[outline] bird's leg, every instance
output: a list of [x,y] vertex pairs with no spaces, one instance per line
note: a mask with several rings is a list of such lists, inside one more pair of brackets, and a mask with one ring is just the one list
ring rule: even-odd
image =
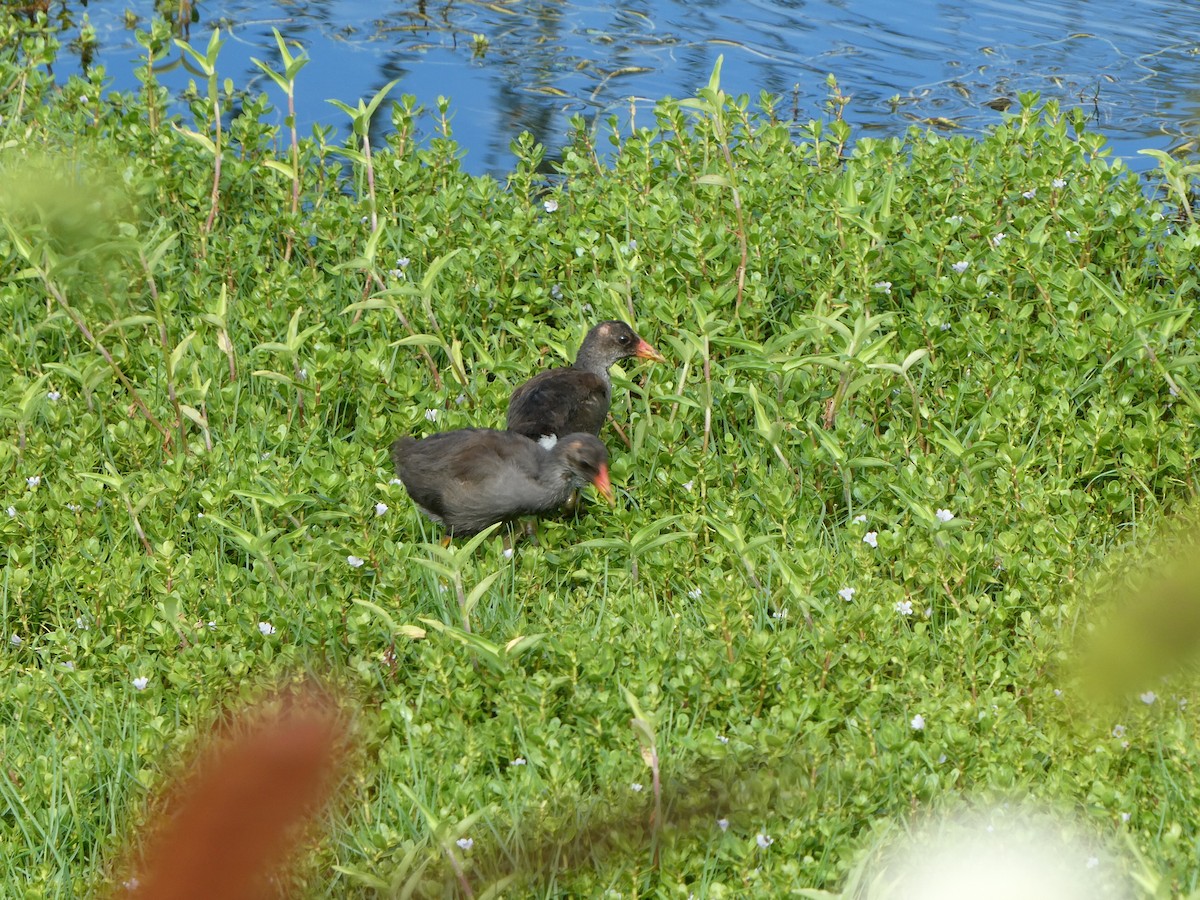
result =
[[538,517],[535,516],[531,518],[528,518],[524,524],[524,532],[532,545],[536,547],[540,546],[538,543]]

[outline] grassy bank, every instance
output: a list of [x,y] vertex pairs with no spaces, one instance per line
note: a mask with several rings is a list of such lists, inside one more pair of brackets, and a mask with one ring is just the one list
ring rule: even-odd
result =
[[[1096,615],[1100,590],[1119,583],[1196,497],[1196,227],[1179,203],[1185,181],[1144,192],[1074,115],[1035,102],[981,141],[922,133],[854,143],[840,121],[799,126],[712,84],[690,101],[661,103],[602,165],[582,119],[557,177],[544,177],[540,147],[526,140],[506,184],[460,173],[446,110],[416,111],[407,100],[347,111],[360,126],[348,147],[264,124],[304,70],[277,59],[271,97],[226,90],[216,44],[195,47],[202,78],[189,116],[173,116],[149,73],[140,95],[105,95],[102,77],[55,87],[46,72],[54,48],[8,24],[0,68],[0,547],[0,754],[0,894],[70,898],[114,875],[110,861],[144,815],[144,800],[224,707],[315,674],[354,711],[355,765],[324,835],[294,875],[302,896],[440,895],[457,857],[478,896],[497,883],[526,896],[782,896],[801,889],[842,890],[881,840],[956,802],[1034,800],[1073,817],[1094,847],[1070,863],[1161,897],[1192,892],[1198,879],[1197,730],[1185,683],[1130,684],[1121,704],[1092,715],[1067,678],[1075,640]],[[511,388],[570,355],[590,323],[624,317],[669,358],[666,365],[624,367],[605,438],[619,502],[542,522],[540,545],[439,548],[437,533],[393,482],[386,447],[397,436],[472,425],[500,427]],[[653,824],[652,757],[659,761],[663,811]],[[385,139],[366,126],[371,115],[395,125]],[[153,59],[166,35],[144,37]]]

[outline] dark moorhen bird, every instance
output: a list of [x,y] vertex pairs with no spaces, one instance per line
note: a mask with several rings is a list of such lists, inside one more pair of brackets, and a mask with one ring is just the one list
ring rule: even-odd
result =
[[588,332],[572,365],[541,372],[515,390],[510,400],[507,413],[507,429],[551,446],[558,437],[577,432],[599,435],[611,403],[611,381],[608,368],[619,360],[634,356],[661,362],[665,359],[656,349],[640,337],[624,321],[603,321]]
[[560,508],[576,489],[591,482],[610,504],[614,501],[607,468],[607,450],[595,435],[580,433],[567,434],[550,450],[522,434],[479,428],[469,428],[435,434],[420,440],[402,436],[392,445],[391,454],[397,473],[419,509],[454,535],[471,535],[497,522],[549,512]]

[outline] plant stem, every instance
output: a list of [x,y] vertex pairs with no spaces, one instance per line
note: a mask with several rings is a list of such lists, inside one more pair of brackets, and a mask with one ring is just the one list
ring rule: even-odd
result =
[[51,281],[47,272],[43,270],[40,274],[47,289],[85,338],[103,357],[109,365],[118,379],[125,388],[139,409],[143,417],[161,433],[165,441],[169,443],[172,439],[171,435],[152,413],[132,383],[120,368],[108,350],[92,333],[82,318],[68,302],[56,285]]
[[177,452],[187,453],[187,440],[185,423],[176,389],[174,373],[170,364],[171,349],[169,345],[167,328],[156,283],[144,254],[139,251],[139,259],[146,277],[148,289],[152,299],[158,326],[159,340],[162,352],[169,400],[174,410],[179,434],[179,444]]

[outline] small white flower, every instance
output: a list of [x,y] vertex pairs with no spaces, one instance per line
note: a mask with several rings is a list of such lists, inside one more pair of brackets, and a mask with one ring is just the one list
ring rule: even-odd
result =
[[425,411],[424,416],[429,422],[436,422],[439,412],[440,411],[434,408],[430,408]]
[[683,488],[687,491],[692,491],[694,486],[694,481],[690,480],[683,484]]
[[726,817],[722,817],[717,820],[717,824],[721,831],[724,832],[728,829],[729,825],[729,821]]
[[863,538],[863,542],[874,548],[878,548],[877,536],[877,532],[873,531],[868,531]]
[[455,397],[455,403],[460,406],[464,404],[468,399],[465,393],[461,393]]
[[947,760],[947,755],[943,753],[938,756],[937,763],[940,764],[944,764]]
[[362,216],[360,220],[361,224],[367,224],[369,221],[369,217],[364,215],[365,216]]
[[78,504],[71,503],[67,503],[66,507],[69,511],[77,513],[81,511],[82,507]]
[[727,735],[723,734],[717,734],[716,738],[718,742],[724,745],[729,743],[729,739]]
[[631,238],[628,243],[630,250],[636,250],[638,246],[637,240],[632,238]]
[[1076,243],[1079,239],[1079,233],[1080,232],[1076,231],[1069,230],[1065,232],[1065,236],[1068,242],[1072,244]]
[[89,630],[89,626],[87,625],[82,617],[77,617],[75,621],[76,626],[82,630]]
[[942,522],[948,522],[955,518],[955,514],[951,511],[947,509],[939,509],[934,513],[937,519]]
[[918,713],[910,720],[910,727],[915,731],[920,731],[924,730],[926,723],[923,715]]
[[788,615],[788,610],[785,608],[771,613],[773,618],[780,620],[786,619]]
[[897,613],[903,616],[911,616],[913,611],[912,602],[908,600],[896,601],[894,608]]
[[942,323],[940,326],[940,330],[944,332],[945,331],[949,331],[952,327],[950,323]]
[[1156,702],[1157,696],[1154,691],[1147,691],[1140,694],[1139,698],[1145,705],[1151,705]]
[[865,524],[867,521],[867,516],[864,514],[860,514],[853,518],[852,522],[856,524]]
[[306,381],[308,373],[306,367],[302,367],[297,371],[298,380],[302,381]]
[[53,402],[57,402],[61,397],[61,393],[56,390],[47,391],[46,398]]
[[1112,728],[1112,736],[1119,739],[1124,737],[1126,733],[1126,729],[1124,725],[1118,724]]
[[949,217],[948,217],[946,221],[953,226],[957,226],[961,225],[963,221],[963,217],[959,215],[954,215]]
[[514,550],[512,547],[508,547],[503,550],[503,555],[505,559],[512,559],[514,555]]
[[1128,812],[1120,812],[1120,818],[1123,823],[1128,823],[1132,815]]
[[139,691],[143,691],[147,688],[149,681],[148,677],[142,676],[132,679],[132,685]]
[[276,633],[276,629],[271,622],[261,621],[258,624],[258,629],[262,635],[269,636]]
[[550,289],[551,297],[556,300],[561,300],[563,296],[562,286],[555,282]]
[[363,566],[365,561],[361,558],[352,554],[346,557],[346,560],[349,565],[354,568],[359,568]]
[[882,290],[884,293],[891,294],[892,283],[889,281],[879,281],[872,286],[878,290]]
[[457,839],[456,843],[461,850],[470,850],[473,846],[473,839],[469,837],[465,837]]
[[993,248],[998,248],[1007,236],[1005,232],[999,232],[992,237],[990,241]]
[[766,849],[774,843],[774,839],[764,833],[760,833],[756,835],[756,842],[759,848]]
[[19,646],[23,643],[23,639],[17,634],[13,634],[10,639],[11,643],[15,646]]
[[1087,859],[1086,864],[1087,869],[1093,869],[1099,867],[1100,861],[1097,857],[1093,856]]
[[1055,688],[1057,689],[1053,689],[1053,693],[1056,698],[1061,698],[1063,695],[1063,690]]
[[635,792],[641,792],[643,789],[643,784],[635,782],[630,785],[630,789]]
[[1065,187],[1066,183],[1065,179],[1059,177],[1052,180],[1052,187],[1056,189],[1061,189]]
[[30,488],[34,488],[40,485],[41,479],[41,475],[34,475],[26,478],[27,486]]
[[410,259],[407,257],[399,257],[396,262],[396,267],[402,270],[407,268],[410,263]]
[[1031,200],[1036,197],[1037,191],[1036,187],[1023,192],[1022,192],[1021,196],[1027,200]]
[[550,198],[545,201],[543,205],[546,212],[549,213],[553,213],[557,211],[559,207],[556,199]]
[[838,596],[846,602],[852,602],[854,596],[856,592],[856,589],[852,587],[844,587],[838,591]]
[[402,486],[403,484],[402,479],[396,477],[389,480],[389,485],[396,486]]
[[216,621],[209,621],[207,624],[207,629],[215,631],[217,627]]
[[73,661],[66,661],[62,663],[63,668],[69,671],[75,671],[75,665]]
[[697,587],[692,590],[688,592],[687,596],[693,600],[697,600],[701,599],[702,595],[701,589]]
[[396,280],[400,280],[405,278],[405,274],[403,270],[398,268],[390,270],[388,274],[392,279]]
[[963,260],[953,264],[952,267],[957,274],[961,274],[966,271],[970,264],[969,261]]
[[520,766],[524,766],[528,763],[525,758],[519,756],[510,761],[510,766],[516,767]]
[[389,508],[386,503],[379,502],[374,506],[375,514],[377,517],[385,515],[389,510]]
[[10,518],[15,518],[17,514],[17,511],[15,507],[11,505],[7,506],[5,511]]

